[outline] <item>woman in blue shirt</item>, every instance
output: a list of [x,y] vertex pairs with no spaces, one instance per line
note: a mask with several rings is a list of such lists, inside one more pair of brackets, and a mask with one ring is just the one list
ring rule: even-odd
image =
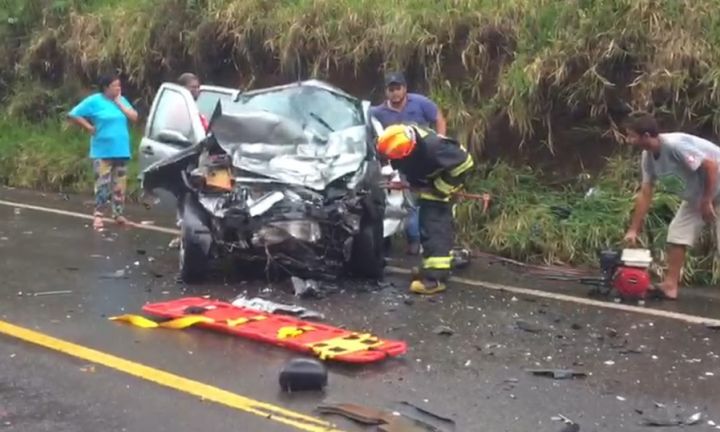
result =
[[100,91],[85,98],[68,113],[70,121],[85,129],[91,135],[89,155],[93,162],[95,178],[94,192],[95,192],[94,228],[98,230],[103,229],[103,211],[111,201],[112,215],[118,224],[123,225],[128,222],[123,214],[127,181],[127,164],[131,156],[130,137],[128,120],[136,122],[139,116],[128,100],[121,95],[121,84],[118,75],[102,76],[99,82]]

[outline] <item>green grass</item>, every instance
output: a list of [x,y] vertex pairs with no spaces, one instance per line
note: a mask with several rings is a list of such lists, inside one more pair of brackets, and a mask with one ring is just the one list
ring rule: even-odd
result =
[[[87,134],[75,127],[59,121],[48,121],[40,123],[19,121],[14,119],[0,118],[0,130],[4,132],[0,144],[0,183],[15,187],[47,191],[92,192],[93,182],[92,166],[89,157],[89,138]],[[138,165],[136,157],[129,166],[129,191],[137,188]],[[139,142],[141,133],[137,130],[132,130],[132,141],[135,153]]]
[[[64,130],[59,120],[102,70],[119,67],[139,109],[146,111],[159,84],[186,70],[197,70],[206,82],[231,85],[257,86],[273,78],[282,81],[296,78],[298,66],[305,76],[326,79],[365,95],[372,94],[386,68],[405,68],[415,87],[436,99],[447,116],[450,133],[467,143],[482,162],[487,151],[499,154],[500,163],[480,172],[470,189],[491,191],[497,200],[487,216],[473,203],[460,207],[461,235],[464,242],[514,258],[539,262],[594,263],[596,248],[618,244],[626,228],[638,179],[637,155],[630,155],[617,146],[619,126],[630,110],[653,109],[667,128],[697,131],[712,138],[720,132],[720,17],[714,0],[325,0],[0,0],[0,97],[5,107],[0,127],[0,179],[22,187],[87,190],[90,186],[87,137],[75,130]],[[659,251],[678,198],[667,192],[660,192],[648,221],[646,244]],[[549,166],[560,175],[583,172],[576,155],[594,145],[598,154],[614,154],[601,173],[592,169],[590,179],[565,181],[561,190],[539,167]],[[690,259],[685,277],[700,283],[718,279],[714,250],[707,234]],[[586,191],[597,186],[600,194],[585,198]]]

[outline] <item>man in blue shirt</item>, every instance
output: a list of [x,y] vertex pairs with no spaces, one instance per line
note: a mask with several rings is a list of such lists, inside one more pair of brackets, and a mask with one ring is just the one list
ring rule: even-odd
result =
[[[414,93],[408,93],[406,80],[403,74],[398,72],[392,72],[385,77],[385,87],[386,101],[382,104],[371,108],[370,112],[385,128],[394,124],[415,124],[425,127],[434,128],[439,135],[446,135],[446,122],[441,112],[433,101],[422,95]],[[418,218],[418,213],[414,208],[407,218],[406,235],[408,246],[407,253],[411,255],[418,255],[420,247],[420,236]]]

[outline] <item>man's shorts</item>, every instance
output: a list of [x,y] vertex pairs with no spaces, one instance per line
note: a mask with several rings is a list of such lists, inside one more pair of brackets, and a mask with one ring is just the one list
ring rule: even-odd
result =
[[[706,224],[702,217],[698,204],[690,205],[687,201],[683,201],[672,221],[669,226],[667,240],[669,244],[683,245],[689,247],[693,246],[700,235],[703,228]],[[718,227],[720,221],[716,219],[715,226],[717,245],[720,251],[720,230]],[[716,204],[716,213],[720,213],[720,205]]]

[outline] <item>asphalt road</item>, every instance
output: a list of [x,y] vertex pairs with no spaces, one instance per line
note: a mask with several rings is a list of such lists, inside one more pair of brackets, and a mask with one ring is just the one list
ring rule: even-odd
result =
[[[406,276],[389,274],[384,285],[347,281],[337,284],[341,291],[321,300],[296,300],[287,281],[246,280],[217,272],[206,285],[186,286],[175,281],[176,251],[167,249],[171,234],[137,229],[111,229],[101,234],[91,231],[88,220],[0,204],[0,273],[2,280],[0,315],[3,321],[90,348],[277,407],[332,422],[339,431],[373,430],[335,416],[321,416],[313,410],[322,402],[349,402],[387,410],[399,401],[407,401],[455,420],[458,431],[561,431],[563,424],[551,418],[559,413],[578,422],[582,431],[644,431],[652,428],[639,424],[645,414],[662,415],[661,403],[685,416],[701,411],[707,417],[697,426],[663,428],[667,430],[711,430],[706,420],[720,421],[720,331],[679,320],[455,284],[443,296],[420,298],[406,294]],[[299,429],[245,409],[231,408],[155,382],[150,378],[134,376],[5,334],[0,339],[0,429],[23,431],[200,431],[290,431]],[[108,316],[140,312],[143,304],[198,294],[228,300],[241,293],[304,306],[325,313],[327,323],[408,342],[407,356],[364,367],[330,365],[330,381],[325,393],[281,394],[277,380],[282,365],[296,354],[281,349],[199,329],[175,331],[137,328],[107,320]],[[481,260],[463,276],[585,297],[583,289],[571,284],[543,282],[533,276]],[[646,305],[714,318],[720,317],[717,293],[693,288],[680,302],[666,305]],[[0,199],[88,213],[82,199],[0,189]],[[572,368],[589,373],[585,379],[563,380],[531,376],[525,368]],[[156,225],[172,226],[172,215],[130,208],[133,220],[152,219]],[[435,329],[440,325],[451,328],[453,335],[437,335]],[[127,278],[105,278],[122,268]],[[70,290],[67,294],[33,295],[41,292]],[[392,265],[408,265],[399,256]]]

